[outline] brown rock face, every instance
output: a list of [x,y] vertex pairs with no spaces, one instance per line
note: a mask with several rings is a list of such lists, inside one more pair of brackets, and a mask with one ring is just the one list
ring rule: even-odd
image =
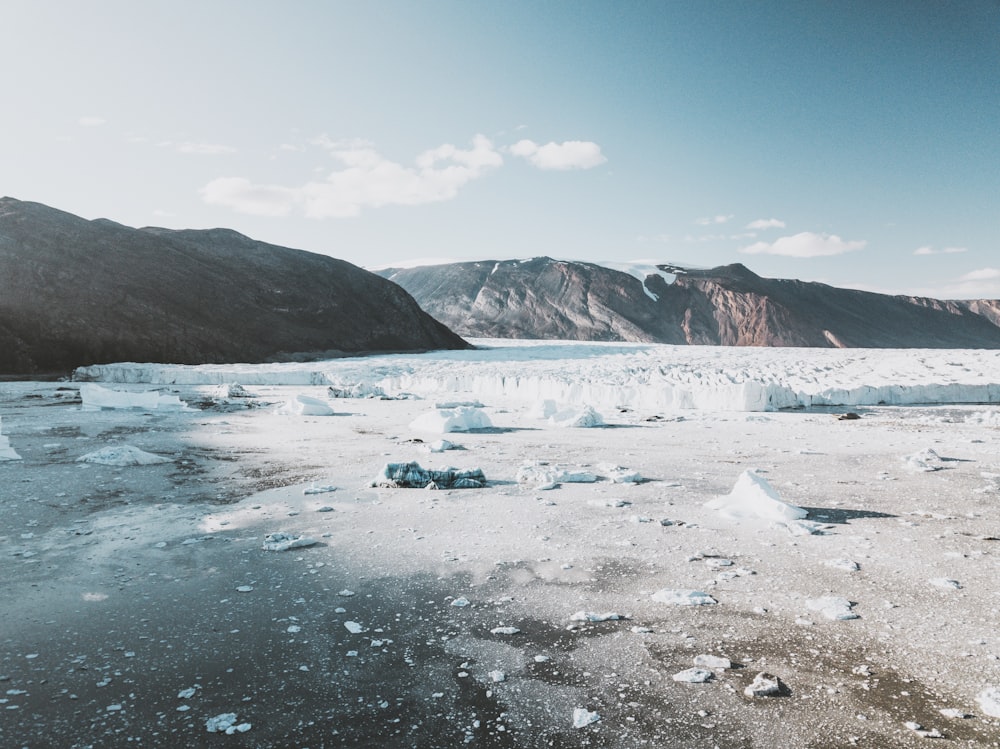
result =
[[421,310],[411,297],[397,286],[342,260],[258,242],[230,230],[178,231],[151,228],[134,229],[105,220],[88,221],[43,205],[4,198],[0,200],[0,375],[66,372],[77,366],[118,361],[177,363],[257,362],[372,352],[469,347],[463,340]]
[[488,261],[379,271],[408,290],[426,310],[463,336],[624,341],[737,346],[1000,348],[1000,301],[954,302],[877,294],[794,280],[762,278],[738,263],[703,271],[664,265],[660,268],[677,276],[669,286],[660,276],[646,276],[645,283],[625,273],[589,263],[534,259],[526,261]]

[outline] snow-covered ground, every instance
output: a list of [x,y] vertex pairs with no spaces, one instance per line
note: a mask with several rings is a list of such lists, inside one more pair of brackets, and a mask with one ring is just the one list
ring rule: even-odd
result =
[[586,403],[598,408],[694,409],[720,411],[768,411],[796,407],[982,403],[1000,403],[1000,351],[981,350],[826,349],[677,346],[647,344],[474,340],[478,350],[338,359],[302,364],[182,366],[176,365],[120,364],[90,366],[77,371],[78,378],[111,383],[196,385],[238,382],[244,385],[317,385],[378,387],[387,394],[413,393],[428,397],[453,392],[472,392],[483,398],[536,402],[542,399]]
[[[939,734],[953,747],[1000,747],[1000,416],[997,354],[977,351],[813,351],[518,342],[473,352],[347,359],[319,364],[224,367],[109,366],[87,370],[99,383],[0,383],[3,448],[19,457],[0,464],[0,746],[57,746],[704,747],[918,747]],[[463,489],[397,488],[469,477]],[[782,405],[820,405],[843,400],[844,408],[764,411]]]

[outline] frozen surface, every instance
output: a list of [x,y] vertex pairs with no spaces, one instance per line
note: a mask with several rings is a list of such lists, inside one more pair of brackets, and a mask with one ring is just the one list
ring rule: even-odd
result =
[[156,391],[129,391],[106,388],[92,383],[84,383],[79,387],[83,410],[120,409],[169,410],[178,410],[185,409],[187,405],[175,396],[162,394]]
[[[115,383],[116,390],[174,396],[199,410],[148,408],[81,409],[74,383],[0,383],[2,430],[24,460],[0,462],[0,640],[0,745],[34,746],[44,725],[44,740],[56,746],[179,745],[339,746],[650,747],[922,747],[938,731],[950,747],[996,745],[1000,649],[996,623],[1000,512],[1000,407],[991,404],[851,407],[861,418],[842,421],[824,408],[756,413],[737,407],[671,410],[659,386],[666,382],[707,397],[769,372],[817,392],[869,381],[908,390],[920,381],[972,385],[996,376],[995,360],[980,352],[731,351],[632,346],[522,344],[468,354],[380,357],[307,365],[243,367],[214,383]],[[446,452],[427,452],[441,436],[416,431],[410,425],[430,409],[480,409],[494,427],[469,430]],[[420,389],[421,398],[331,400],[326,374],[284,386],[267,382],[277,372],[308,373],[329,366],[330,381],[397,387],[387,397]],[[75,458],[126,442],[170,461],[138,468],[78,462]],[[477,471],[490,478],[474,491],[385,489],[369,486],[373,477],[418,485]],[[557,411],[592,406],[607,424],[597,429],[565,429],[539,416],[547,399]],[[289,417],[278,409],[301,394],[337,405],[337,417]],[[244,382],[259,406],[235,403],[216,386]],[[693,667],[713,674],[701,684],[673,678]],[[217,369],[197,366],[169,371],[204,380]],[[600,721],[573,728],[576,709],[599,713]],[[228,727],[208,736],[206,720],[229,713]]]
[[90,366],[76,370],[79,378],[110,383],[216,385],[237,381],[247,385],[349,385],[360,392],[413,393],[429,398],[442,393],[468,392],[484,399],[511,398],[533,403],[550,399],[568,407],[674,409],[697,409],[719,411],[768,411],[782,408],[1000,402],[1000,351],[974,350],[741,348],[609,343],[543,342],[477,340],[478,350],[342,359],[301,364],[184,366],[128,363]]

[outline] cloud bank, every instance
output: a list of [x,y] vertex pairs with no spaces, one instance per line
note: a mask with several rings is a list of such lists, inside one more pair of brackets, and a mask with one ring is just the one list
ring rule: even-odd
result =
[[587,141],[565,141],[561,143],[551,142],[544,145],[540,145],[531,140],[523,139],[508,149],[511,154],[525,158],[535,167],[545,170],[561,170],[588,169],[601,165],[607,161],[598,144]]
[[310,218],[341,218],[357,216],[363,209],[391,205],[416,205],[453,199],[462,186],[503,164],[502,156],[484,135],[476,135],[470,148],[464,150],[448,143],[427,151],[416,157],[414,166],[405,166],[385,158],[367,140],[335,141],[323,136],[313,143],[326,151],[340,165],[323,179],[295,187],[255,184],[243,177],[224,177],[209,182],[200,191],[203,200],[208,204],[224,206],[243,213],[267,216],[285,216],[297,208]]
[[785,228],[786,224],[784,221],[772,218],[770,219],[758,219],[750,222],[745,228],[751,230],[764,230],[772,228]]
[[923,246],[914,251],[913,255],[924,256],[943,254],[957,254],[966,252],[968,248],[960,247],[948,247],[938,250],[935,249],[930,246]]
[[[220,177],[206,184],[199,192],[204,202],[252,215],[279,217],[298,211],[311,218],[344,218],[358,216],[364,209],[395,205],[415,205],[452,200],[465,185],[504,165],[502,153],[486,136],[479,134],[473,138],[468,149],[446,143],[418,154],[411,166],[398,163],[380,154],[371,142],[363,140],[334,140],[322,135],[311,143],[326,152],[339,165],[323,179],[310,181],[298,186],[255,183],[243,177]],[[507,149],[510,153],[524,158],[540,169],[588,169],[607,161],[596,143],[577,141],[539,145],[526,139]],[[206,150],[192,150],[191,153],[210,153]]]
[[863,249],[867,244],[865,240],[851,241],[845,241],[836,235],[803,232],[796,234],[779,238],[772,243],[758,242],[740,249],[741,254],[765,254],[804,258],[841,255],[846,253]]

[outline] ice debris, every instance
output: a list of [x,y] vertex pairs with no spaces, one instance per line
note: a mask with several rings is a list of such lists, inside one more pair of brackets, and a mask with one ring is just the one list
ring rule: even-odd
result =
[[186,404],[177,397],[164,395],[154,391],[133,392],[108,389],[92,383],[85,383],[80,386],[80,393],[83,411],[92,411],[110,409],[174,410],[189,410]]
[[575,708],[573,714],[573,722],[574,728],[583,728],[591,724],[599,721],[602,717],[595,711],[589,711],[584,708]]
[[118,446],[109,446],[79,457],[76,461],[81,462],[120,467],[128,466],[151,465],[171,462],[171,459],[150,453],[129,445],[122,445]]
[[243,399],[256,397],[249,392],[239,383],[234,382],[232,383],[219,385],[214,392],[215,397],[224,399],[239,398]]
[[860,568],[858,563],[852,560],[840,558],[842,559],[834,559],[826,561],[825,565],[832,568],[851,572],[858,571]]
[[516,475],[516,480],[522,484],[529,484],[537,490],[553,489],[563,483],[593,483],[599,481],[599,476],[595,473],[583,470],[575,470],[563,469],[543,461],[531,461],[523,463]]
[[334,410],[326,400],[302,394],[300,394],[293,399],[285,403],[279,410],[283,413],[302,416],[330,416],[335,414]]
[[282,532],[266,533],[262,546],[263,550],[280,552],[298,548],[303,548],[313,546],[319,542],[315,539],[307,536],[297,535],[293,535]]
[[490,630],[491,634],[498,635],[511,635],[520,634],[521,630],[515,627],[511,626],[500,626],[494,628]]
[[903,458],[908,469],[917,472],[932,472],[940,470],[944,467],[944,462],[946,459],[940,457],[938,453],[930,448]]
[[440,409],[423,414],[410,423],[410,428],[416,431],[420,431],[441,434],[456,432],[465,432],[480,429],[487,429],[493,426],[491,420],[481,409],[469,406],[462,406],[451,409]]
[[453,607],[457,607],[460,608],[470,606],[470,601],[466,598],[460,597],[455,599],[449,604]]
[[237,717],[236,713],[224,713],[207,719],[206,724],[206,730],[210,733],[224,733],[228,735],[232,735],[238,732],[243,733],[249,731],[252,727],[250,723],[243,723],[237,724]]
[[729,669],[733,666],[730,659],[725,657],[708,654],[699,654],[694,659],[694,666],[703,668],[714,669]]
[[949,578],[945,578],[934,578],[929,580],[930,583],[935,586],[947,589],[961,589],[962,585],[959,581]]
[[781,689],[780,679],[773,675],[765,672],[761,672],[756,675],[751,684],[744,689],[744,694],[749,697],[761,697],[777,695]]
[[388,463],[368,485],[380,488],[410,488],[455,489],[484,488],[486,484],[486,479],[481,469],[460,470],[452,468],[441,470],[424,470],[417,462]]
[[673,605],[690,606],[718,604],[718,601],[708,594],[697,590],[671,589],[663,589],[652,594],[651,598],[656,601]]
[[459,447],[455,444],[445,439],[441,439],[428,444],[426,446],[427,451],[431,453],[441,453],[449,450],[453,450]]
[[597,469],[603,477],[614,483],[629,484],[637,484],[642,483],[646,480],[641,474],[626,467],[617,465],[612,463],[602,463],[597,466]]
[[547,418],[547,422],[551,425],[564,428],[592,428],[605,426],[605,422],[602,416],[591,405],[586,405],[580,408],[568,409],[554,413]]
[[977,695],[976,700],[983,712],[988,716],[1000,718],[1000,688],[989,686]]
[[819,598],[809,600],[805,603],[809,609],[820,613],[828,619],[836,621],[841,620],[851,620],[860,618],[859,615],[852,611],[852,602],[845,598],[836,596],[824,596]]
[[746,470],[739,476],[730,494],[717,497],[705,503],[706,508],[716,510],[724,517],[736,520],[748,520],[755,519],[771,522],[786,529],[794,535],[806,535],[818,532],[820,526],[804,519],[809,514],[805,509],[782,501],[778,492],[761,476],[754,470]]
[[610,612],[600,613],[584,611],[580,610],[570,616],[570,621],[577,622],[599,622],[623,620],[628,618],[626,615],[615,612]]
[[328,493],[336,491],[338,487],[331,485],[325,485],[317,486],[313,485],[304,489],[303,492],[304,495],[312,495],[324,493]]
[[2,436],[2,417],[0,417],[0,462],[4,461],[21,460],[21,456],[10,446],[9,438]]
[[702,668],[690,668],[677,673],[672,676],[673,680],[678,682],[693,683],[704,683],[712,679],[714,676],[713,672]]

